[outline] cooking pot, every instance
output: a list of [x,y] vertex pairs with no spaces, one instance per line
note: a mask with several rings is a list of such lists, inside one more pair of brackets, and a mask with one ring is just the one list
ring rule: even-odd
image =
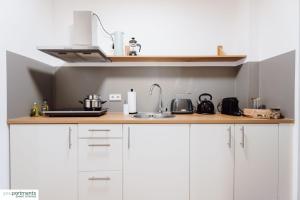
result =
[[93,95],[88,95],[83,101],[79,101],[83,106],[84,110],[91,111],[100,111],[102,108],[102,104],[106,103],[108,101],[102,101],[101,97],[100,95],[92,94]]

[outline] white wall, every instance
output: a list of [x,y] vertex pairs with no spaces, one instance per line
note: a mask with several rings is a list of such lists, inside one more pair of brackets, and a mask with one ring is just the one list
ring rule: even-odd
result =
[[296,122],[294,128],[294,158],[295,162],[294,169],[294,186],[293,190],[294,192],[293,199],[300,199],[299,192],[300,190],[299,179],[297,175],[300,171],[300,166],[297,162],[299,155],[300,157],[299,145],[300,141],[299,134],[300,131],[299,126],[299,103],[300,105],[299,96],[299,92],[300,88],[299,83],[300,72],[299,67],[299,24],[300,20],[299,9],[299,0],[252,0],[250,8],[251,16],[250,26],[251,28],[251,39],[250,50],[254,56],[255,60],[261,61],[274,56],[288,52],[292,50],[296,50],[295,96],[295,117]]
[[299,135],[300,131],[300,4],[299,2],[298,9],[298,50],[297,65],[298,66],[296,69],[296,73],[295,73],[298,78],[296,80],[296,107],[295,105],[296,115],[297,126],[295,132],[295,133],[298,137],[298,140],[294,140],[297,142],[298,146],[298,154],[296,154],[298,159],[298,172],[297,176],[298,180],[297,184],[298,183],[295,187],[296,188],[298,192],[297,191],[298,200],[300,200],[300,159],[300,147],[299,149],[300,139]]
[[[36,45],[66,45],[70,43],[70,26],[72,22],[72,11],[76,9],[81,10],[86,9],[98,12],[107,28],[112,31],[125,31],[127,39],[133,35],[143,46],[142,54],[175,54],[179,55],[184,54],[194,55],[199,54],[215,54],[217,44],[223,44],[227,53],[232,54],[248,54],[248,61],[262,60],[298,48],[299,40],[298,22],[299,18],[299,9],[298,0],[171,0],[129,0],[125,1],[119,0],[31,0],[24,1],[18,0],[1,1],[0,14],[0,135],[0,188],[8,187],[8,136],[6,122],[6,71],[5,50],[9,50],[53,65],[58,64],[57,60],[49,57],[35,50]],[[109,38],[99,31],[99,44],[108,54],[110,51],[110,43]],[[299,96],[299,77],[297,76],[297,93]],[[296,103],[299,112],[299,97]],[[299,62],[297,58],[297,68]]]
[[29,0],[25,1],[21,0],[10,0],[8,1],[1,1],[0,12],[0,25],[1,29],[0,34],[0,188],[8,188],[9,184],[9,160],[8,153],[9,149],[8,136],[8,132],[6,122],[6,110],[7,112],[6,99],[6,50],[10,51],[29,57],[42,61],[46,61],[50,63],[55,62],[37,51],[36,50],[36,46],[40,44],[51,44],[51,32],[53,31],[52,9],[53,7],[52,0]]
[[[133,35],[142,45],[142,54],[149,55],[188,55],[215,54],[217,45],[221,44],[224,45],[225,51],[230,54],[247,54],[249,43],[249,0],[163,0],[130,0],[126,1],[118,0],[63,0],[55,0],[54,8],[55,12],[54,16],[56,43],[59,45],[65,45],[70,44],[70,34],[73,10],[91,10],[99,14],[107,29],[111,31],[121,31],[125,32],[126,42]],[[110,39],[101,31],[99,31],[99,46],[108,53],[112,53],[110,49],[111,45]]]
[[[55,43],[59,45],[67,45],[71,43],[71,36],[72,14],[73,10],[91,10],[99,14],[107,29],[111,31],[124,31],[127,42],[132,35],[142,44],[142,54],[149,55],[153,54],[164,55],[184,55],[215,54],[217,45],[222,44],[228,54],[248,54],[248,61],[260,61],[293,50],[297,48],[297,36],[298,6],[298,0],[229,0],[225,1],[221,0],[167,0],[163,1],[155,0],[131,0],[127,1],[113,0],[103,0],[99,1],[95,0],[54,0]],[[109,37],[99,30],[99,44],[106,53],[111,54],[111,43]]]
[[250,8],[251,18],[250,26],[251,28],[251,39],[250,50],[255,57],[255,59],[260,61],[281,54],[294,50],[298,48],[298,39],[299,35],[298,31],[299,9],[299,0],[251,0]]

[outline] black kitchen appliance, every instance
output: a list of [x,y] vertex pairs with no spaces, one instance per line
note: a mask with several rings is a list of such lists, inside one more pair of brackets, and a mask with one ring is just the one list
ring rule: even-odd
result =
[[107,111],[107,109],[97,110],[92,111],[88,111],[80,109],[60,109],[62,110],[47,111],[43,111],[43,113],[45,116],[52,117],[98,117],[104,115]]
[[176,98],[172,100],[171,105],[171,113],[174,114],[192,114],[193,112],[193,105],[191,99],[182,99]]
[[239,102],[237,98],[235,97],[227,97],[229,98],[224,98],[221,103],[219,103],[218,107],[218,111],[222,113],[223,114],[231,115],[236,116],[241,116],[242,114],[242,112],[239,107]]
[[214,105],[212,101],[212,95],[207,93],[204,93],[199,96],[199,102],[197,108],[197,113],[200,114],[215,114],[215,110]]

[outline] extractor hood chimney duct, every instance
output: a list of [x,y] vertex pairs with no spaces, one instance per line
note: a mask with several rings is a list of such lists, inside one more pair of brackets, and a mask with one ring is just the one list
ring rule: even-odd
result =
[[97,35],[97,20],[94,15],[92,11],[73,11],[73,21],[72,42],[72,46],[60,47],[38,47],[38,50],[65,61],[68,62],[110,62],[110,60],[105,54],[98,46]]

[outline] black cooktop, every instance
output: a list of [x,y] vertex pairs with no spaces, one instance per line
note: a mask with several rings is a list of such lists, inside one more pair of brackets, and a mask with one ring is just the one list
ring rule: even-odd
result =
[[76,109],[76,108],[74,109],[64,109],[49,111],[44,111],[45,116],[52,117],[98,117],[104,115],[107,111],[109,109],[103,109],[99,111],[87,111],[80,109]]

